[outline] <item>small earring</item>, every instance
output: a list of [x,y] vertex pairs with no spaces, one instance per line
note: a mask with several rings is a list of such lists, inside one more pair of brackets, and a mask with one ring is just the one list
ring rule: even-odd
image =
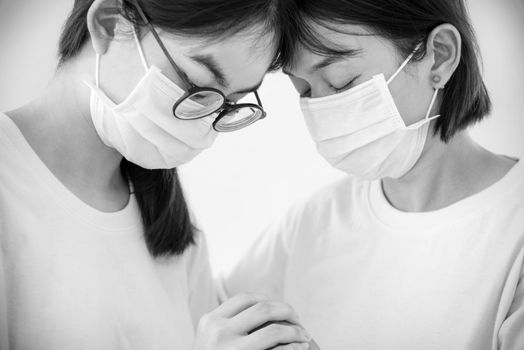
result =
[[433,82],[437,84],[441,82],[441,77],[439,76],[433,76],[432,81],[433,79]]

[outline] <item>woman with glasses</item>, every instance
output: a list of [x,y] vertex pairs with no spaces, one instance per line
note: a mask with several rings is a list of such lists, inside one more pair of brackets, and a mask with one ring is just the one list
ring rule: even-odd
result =
[[321,156],[347,176],[293,208],[283,220],[268,229],[224,279],[225,292],[250,291],[264,293],[288,302],[297,310],[304,324],[323,349],[424,349],[515,350],[524,348],[524,163],[513,157],[495,154],[483,148],[468,135],[467,128],[488,116],[491,105],[478,60],[478,47],[464,0],[299,0],[293,12],[294,39],[287,48],[295,53],[284,67],[301,96],[300,103],[307,126]]
[[[309,336],[300,325],[293,310],[285,304],[268,300],[263,296],[242,294],[217,307],[204,238],[192,222],[175,169],[212,145],[218,134],[242,129],[265,117],[257,91],[266,72],[278,67],[277,52],[280,35],[278,28],[282,9],[272,0],[190,0],[77,0],[63,30],[59,45],[60,63],[53,81],[36,100],[0,116],[0,313],[0,349],[196,349],[231,349],[304,348]],[[257,102],[249,104],[235,102],[248,94],[254,94]]]

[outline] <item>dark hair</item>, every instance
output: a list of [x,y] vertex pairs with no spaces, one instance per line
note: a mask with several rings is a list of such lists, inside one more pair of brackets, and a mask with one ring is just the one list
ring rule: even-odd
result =
[[[274,32],[276,38],[280,37],[278,27],[279,17],[278,2],[273,0],[137,0],[143,10],[152,24],[168,31],[188,36],[193,36],[208,40],[218,40],[252,27],[256,25],[262,25],[261,35]],[[120,165],[123,176],[131,182],[141,213],[146,244],[151,254],[156,257],[182,254],[187,248],[195,242],[194,236],[195,228],[191,221],[189,211],[176,169],[146,170],[124,159]],[[61,64],[78,54],[89,39],[87,24],[87,13],[94,0],[75,0],[72,12],[65,24],[59,43],[59,56]],[[121,14],[136,26],[143,25],[131,0],[122,0]],[[271,70],[279,67],[279,59],[276,54]]]
[[[482,77],[479,49],[474,31],[471,24],[464,0],[294,0],[295,9],[289,20],[291,24],[284,33],[286,46],[283,65],[293,65],[293,53],[299,44],[315,53],[326,56],[343,56],[348,52],[323,38],[314,28],[314,24],[337,31],[333,24],[353,24],[365,26],[374,33],[392,41],[396,46],[403,58],[407,57],[419,43],[425,42],[433,29],[442,24],[447,23],[454,25],[462,36],[462,55],[459,65],[444,89],[440,112],[441,116],[436,122],[434,131],[446,143],[458,132],[483,119],[491,111],[491,101]],[[426,56],[425,46],[423,44],[413,59],[418,60]]]

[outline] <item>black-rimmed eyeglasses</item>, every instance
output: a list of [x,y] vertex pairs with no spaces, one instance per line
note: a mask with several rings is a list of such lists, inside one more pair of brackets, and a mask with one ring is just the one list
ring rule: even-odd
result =
[[173,115],[177,118],[183,120],[194,120],[217,114],[213,127],[217,132],[229,132],[238,130],[250,125],[257,121],[266,117],[266,113],[263,109],[261,101],[257,91],[253,92],[257,100],[257,104],[251,103],[241,103],[239,104],[228,101],[224,94],[218,89],[207,87],[198,87],[190,81],[182,70],[178,67],[165,47],[153,25],[152,25],[136,0],[132,0],[141,18],[151,31],[152,34],[175,71],[186,84],[190,87],[185,93],[173,106]]

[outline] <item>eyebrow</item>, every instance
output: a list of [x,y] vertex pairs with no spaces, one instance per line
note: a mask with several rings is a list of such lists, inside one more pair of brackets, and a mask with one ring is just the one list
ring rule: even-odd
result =
[[[220,66],[213,56],[207,55],[197,54],[199,55],[189,56],[193,61],[205,67],[212,73],[214,78],[218,84],[227,89],[229,87],[229,83],[226,78],[224,71]],[[233,93],[234,94],[246,94],[254,92],[258,90],[263,83],[263,79],[258,83],[252,87],[241,90]]]
[[314,65],[310,70],[310,74],[321,69],[329,66],[333,64],[341,61],[347,58],[351,58],[357,56],[361,53],[362,49],[350,49],[345,52],[341,55],[331,56],[326,57],[319,62]]
[[235,94],[246,94],[254,92],[258,90],[262,84],[263,82],[263,78],[259,83],[252,87],[241,90],[234,93]]
[[[209,55],[196,55],[188,57],[195,62],[205,67],[213,74],[213,78],[223,87],[227,89],[229,87],[229,83],[226,78],[224,71],[220,66],[213,56]],[[257,91],[260,87],[264,81],[262,78],[259,83],[251,87],[232,93],[233,94],[248,94]]]
[[223,70],[213,57],[209,55],[195,55],[190,57],[193,61],[207,68],[213,75],[218,84],[226,88],[229,86]]
[[[362,50],[358,49],[351,49],[341,55],[337,55],[329,56],[325,57],[324,59],[317,63],[310,69],[309,73],[311,74],[317,71],[330,65],[341,61],[347,58],[355,57],[359,55]],[[286,69],[282,69],[282,72],[287,75],[295,77],[294,75]]]

